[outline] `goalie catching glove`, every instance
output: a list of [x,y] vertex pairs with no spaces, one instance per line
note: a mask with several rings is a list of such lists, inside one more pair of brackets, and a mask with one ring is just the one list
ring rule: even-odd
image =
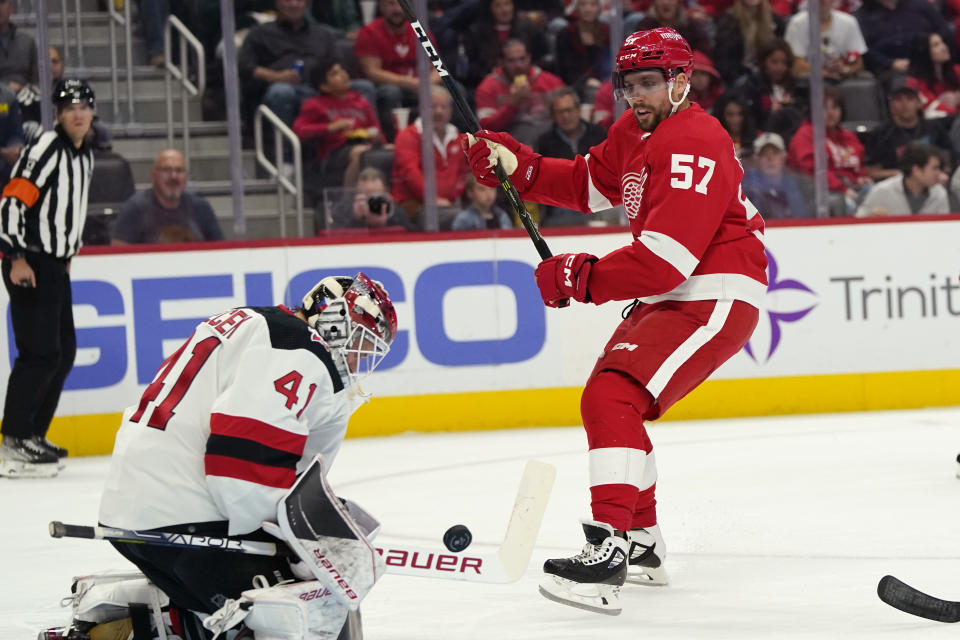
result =
[[482,130],[475,134],[461,134],[460,143],[466,154],[471,168],[478,182],[494,188],[500,184],[494,172],[494,168],[499,161],[516,189],[521,194],[528,190],[537,178],[542,156],[534,152],[530,147],[519,142],[508,134]]
[[559,307],[563,301],[571,298],[579,302],[591,302],[588,286],[589,275],[593,265],[599,258],[588,253],[570,253],[556,255],[542,261],[536,269],[535,274],[536,282],[545,305],[549,307]]

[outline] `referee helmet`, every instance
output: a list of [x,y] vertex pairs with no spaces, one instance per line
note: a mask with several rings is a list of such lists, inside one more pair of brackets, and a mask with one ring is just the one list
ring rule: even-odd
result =
[[81,79],[63,79],[58,82],[53,92],[52,100],[58,111],[70,104],[86,104],[91,110],[95,109],[95,95],[92,89],[86,81]]

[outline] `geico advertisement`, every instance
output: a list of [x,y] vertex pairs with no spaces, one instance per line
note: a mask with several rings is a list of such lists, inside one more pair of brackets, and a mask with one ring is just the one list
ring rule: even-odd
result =
[[[626,303],[609,303],[601,307],[575,304],[565,309],[545,309],[532,278],[538,255],[526,237],[501,238],[89,255],[75,258],[72,271],[78,354],[58,410],[60,416],[120,411],[135,398],[163,361],[205,318],[232,307],[285,303],[292,306],[320,277],[362,271],[385,284],[397,308],[400,328],[389,355],[365,387],[380,396],[578,386],[584,382]],[[757,330],[747,347],[719,370],[715,378],[740,378],[956,368],[960,360],[956,317],[960,315],[959,244],[960,221],[786,227],[767,230],[770,287]],[[553,252],[587,251],[601,256],[631,240],[626,232],[547,238]],[[1,299],[7,318],[0,336],[3,389],[16,352],[5,291]]]

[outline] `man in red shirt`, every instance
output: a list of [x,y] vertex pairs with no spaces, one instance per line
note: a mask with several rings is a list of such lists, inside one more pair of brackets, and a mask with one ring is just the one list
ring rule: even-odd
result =
[[581,412],[588,440],[593,521],[583,521],[588,544],[577,557],[547,560],[540,588],[545,597],[565,604],[609,614],[620,613],[619,589],[627,580],[644,584],[666,584],[665,549],[657,522],[654,494],[657,476],[654,454],[643,421],[658,418],[746,344],[756,325],[767,282],[762,218],[740,189],[743,173],[730,139],[718,121],[686,98],[694,60],[690,47],[674,29],[660,28],[629,35],[618,56],[614,84],[615,96],[626,99],[630,108],[611,126],[607,140],[572,160],[542,157],[505,134],[481,131],[467,150],[472,169],[480,182],[495,184],[492,169],[498,158],[525,199],[593,213],[623,203],[635,241],[601,258],[585,253],[556,255],[541,262],[535,274],[544,303],[553,308],[568,300],[598,304],[613,300],[634,300],[597,362],[582,393]]
[[[419,82],[416,73],[416,51],[420,45],[408,23],[397,0],[379,0],[379,17],[359,30],[354,46],[354,52],[359,61],[365,75],[376,85],[378,113],[388,139],[392,141],[395,134],[392,116],[393,109],[417,105],[417,90]],[[438,85],[441,78],[433,71],[430,80]]]
[[[458,129],[451,123],[452,109],[451,95],[442,87],[434,85],[431,89],[433,130],[432,134],[433,140],[438,207],[456,207],[464,189],[469,168],[462,153],[458,140]],[[407,213],[413,222],[417,222],[424,198],[424,180],[422,169],[421,139],[423,134],[422,121],[418,118],[415,122],[397,134],[394,152],[392,197]]]
[[531,58],[524,41],[509,38],[501,45],[500,66],[496,68],[478,85],[475,98],[480,125],[486,129],[508,131],[513,137],[527,144],[533,144],[539,136],[547,131],[552,125],[548,106],[547,93],[566,86],[560,78],[531,64]]

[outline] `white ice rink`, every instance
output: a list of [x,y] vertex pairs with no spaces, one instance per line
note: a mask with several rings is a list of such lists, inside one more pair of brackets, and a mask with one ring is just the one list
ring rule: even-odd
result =
[[[660,523],[666,537],[671,587],[626,586],[623,591],[624,612],[619,618],[593,614],[547,601],[536,592],[540,565],[546,557],[575,554],[583,542],[577,518],[589,514],[585,438],[581,428],[554,428],[465,434],[413,435],[346,441],[330,475],[335,492],[358,501],[384,522],[383,537],[440,549],[442,533],[452,524],[463,523],[473,530],[475,551],[500,544],[525,460],[534,457],[556,465],[557,480],[530,568],[518,583],[507,585],[472,584],[386,575],[363,603],[364,635],[369,640],[655,639],[886,638],[957,638],[959,628],[906,615],[881,603],[874,594],[878,579],[888,572],[929,593],[960,600],[960,487],[954,459],[960,448],[960,409],[916,411],[666,423],[651,426],[660,474],[658,489]],[[105,541],[53,540],[46,535],[49,520],[93,525],[107,461],[104,457],[69,460],[66,470],[55,480],[0,481],[0,577],[0,640],[33,640],[39,628],[64,622],[67,612],[57,606],[74,576],[125,564]]]

